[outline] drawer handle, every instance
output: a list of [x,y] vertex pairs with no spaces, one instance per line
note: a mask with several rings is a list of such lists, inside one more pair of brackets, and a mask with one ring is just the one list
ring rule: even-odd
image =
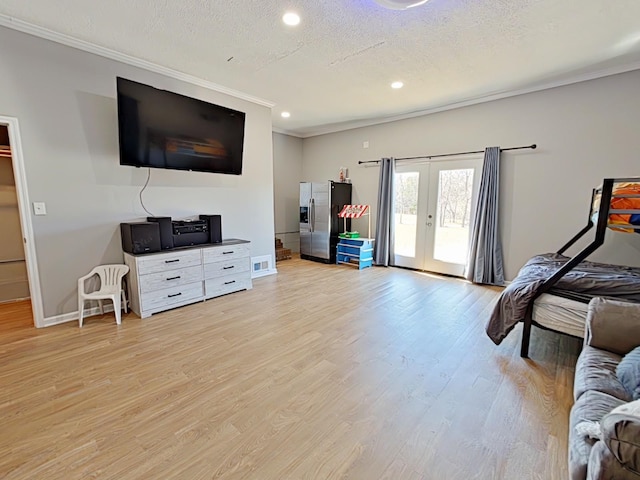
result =
[[222,268],[224,269],[222,270],[227,270],[235,268],[235,266],[227,266]]
[[178,262],[181,260],[179,259],[175,259],[173,260],[165,260],[165,263],[173,263]]
[[236,282],[234,279],[233,281],[229,281],[224,283],[224,285],[227,285],[232,284]]
[[168,295],[168,298],[176,297],[182,295],[182,293],[176,293],[178,294],[174,294]]
[[232,254],[235,252],[233,251],[227,251],[222,253],[224,254],[222,255]]
[[174,277],[170,277],[165,280],[169,281],[176,280],[176,279],[180,279],[182,277],[180,276],[176,276]]

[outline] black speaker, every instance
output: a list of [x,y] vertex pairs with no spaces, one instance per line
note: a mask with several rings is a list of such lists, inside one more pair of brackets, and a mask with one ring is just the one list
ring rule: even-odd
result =
[[136,223],[120,223],[122,242],[122,247],[125,252],[133,254],[137,254],[157,252],[161,251],[160,232],[159,224],[155,222],[140,222]]
[[221,215],[201,215],[198,217],[202,220],[207,220],[209,229],[209,243],[222,243]]
[[154,222],[158,223],[160,231],[160,241],[162,250],[166,250],[174,248],[174,243],[172,221],[171,217],[147,217],[147,222]]

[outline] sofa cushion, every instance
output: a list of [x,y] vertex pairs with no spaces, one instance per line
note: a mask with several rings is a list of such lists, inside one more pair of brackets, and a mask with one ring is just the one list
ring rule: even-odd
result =
[[640,480],[640,476],[633,473],[623,467],[616,458],[611,451],[603,441],[597,441],[591,450],[589,459],[588,472],[586,480]]
[[640,345],[640,303],[631,303],[596,297],[590,301],[587,313],[585,342],[589,345],[623,355]]
[[601,428],[603,440],[616,458],[622,465],[626,469],[640,476],[640,400],[621,405],[603,417],[601,421]]
[[616,373],[616,368],[622,358],[620,355],[610,352],[585,345],[577,361],[575,378],[574,383],[574,400],[578,400],[586,391],[592,390],[608,394],[626,402],[633,400],[630,394],[620,381]]
[[618,379],[630,394],[634,400],[640,399],[640,347],[637,347],[623,357],[617,367],[616,372]]
[[617,407],[624,404],[625,402],[613,396],[600,392],[592,390],[587,390],[580,397],[573,406],[571,411],[569,429],[569,470],[571,480],[584,480],[587,475],[587,467],[591,450],[596,440],[583,435],[578,434],[575,429],[576,424],[586,421],[601,421],[603,417]]

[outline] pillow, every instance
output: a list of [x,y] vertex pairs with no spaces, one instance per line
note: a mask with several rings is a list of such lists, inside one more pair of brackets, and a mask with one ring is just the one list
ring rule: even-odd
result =
[[623,357],[623,358],[616,368],[616,374],[619,380],[625,388],[631,395],[634,400],[640,400],[640,347],[636,347],[636,348]]
[[615,408],[608,414],[603,417],[600,424],[602,437],[603,440],[611,452],[625,469],[633,472],[637,475],[640,475],[640,401],[634,401]]

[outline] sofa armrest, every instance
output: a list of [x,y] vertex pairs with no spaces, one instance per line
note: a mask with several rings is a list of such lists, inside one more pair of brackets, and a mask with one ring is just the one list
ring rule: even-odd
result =
[[640,304],[623,302],[596,297],[589,304],[586,321],[585,344],[621,355],[625,355],[640,344]]

